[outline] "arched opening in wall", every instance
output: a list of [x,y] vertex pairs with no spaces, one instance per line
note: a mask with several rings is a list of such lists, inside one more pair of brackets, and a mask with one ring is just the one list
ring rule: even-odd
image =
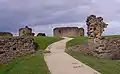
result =
[[58,31],[61,35],[61,30],[59,30]]
[[25,32],[23,29],[22,33],[24,34]]
[[4,51],[0,51],[0,54],[4,54],[6,52]]
[[84,35],[79,35],[82,36]]
[[13,50],[16,50],[16,48],[13,48]]

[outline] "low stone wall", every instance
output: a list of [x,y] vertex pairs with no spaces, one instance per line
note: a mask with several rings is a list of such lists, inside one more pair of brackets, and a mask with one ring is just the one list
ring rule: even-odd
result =
[[4,64],[16,57],[19,56],[23,56],[27,54],[30,54],[35,52],[35,47],[33,38],[29,38],[27,37],[25,38],[0,38],[0,64]]
[[86,44],[82,44],[80,45],[75,45],[67,48],[66,50],[78,51],[83,52],[87,54],[89,54],[87,53],[91,51],[88,49],[88,45]]
[[99,45],[94,52],[95,52],[94,55],[100,57],[101,58],[105,58],[109,59],[118,60],[119,59],[120,61],[120,38],[106,38],[102,40],[101,43],[103,45]]
[[89,50],[89,45],[86,43],[79,45],[72,46],[67,48],[67,50],[80,51],[90,55],[96,56],[100,58],[110,59],[115,60],[120,60],[120,38],[106,38],[102,39],[100,44],[95,44],[90,46],[93,46],[97,48],[93,50]]
[[0,32],[0,36],[13,36],[13,34],[9,32]]

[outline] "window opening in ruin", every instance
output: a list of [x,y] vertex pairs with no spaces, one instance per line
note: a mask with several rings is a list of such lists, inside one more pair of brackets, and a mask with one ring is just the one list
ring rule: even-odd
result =
[[91,31],[93,28],[90,28]]
[[59,33],[61,33],[61,30],[59,30]]
[[16,48],[13,48],[13,50],[16,50]]
[[0,55],[1,54],[5,53],[5,51],[0,51]]
[[22,33],[25,33],[24,29]]
[[93,29],[96,30],[96,28]]

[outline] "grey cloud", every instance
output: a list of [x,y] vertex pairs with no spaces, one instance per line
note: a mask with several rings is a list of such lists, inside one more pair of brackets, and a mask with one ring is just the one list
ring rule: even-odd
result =
[[[120,2],[117,0],[112,1],[108,0],[0,0],[0,31],[10,31],[14,32],[18,31],[19,27],[22,27],[29,24],[31,27],[35,27],[41,25],[39,26],[43,25],[42,28],[40,27],[41,30],[39,31],[43,31],[44,27],[46,28],[48,25],[53,24],[62,24],[69,23],[71,25],[70,23],[73,23],[77,22],[81,23],[85,23],[86,17],[91,14],[95,14],[99,16],[99,15],[104,17],[107,22],[114,22],[114,23],[110,23],[111,28],[114,24],[116,22],[119,23],[120,19],[120,10],[119,5],[120,7]],[[50,31],[44,31],[48,33]],[[117,26],[119,25],[117,24],[116,24]],[[48,28],[51,29],[53,28]]]
[[[0,5],[0,13],[1,11],[0,15],[2,20],[0,20],[1,22],[0,24],[5,24],[3,21],[2,23],[3,20],[7,21],[6,22],[7,23],[13,25],[10,23],[11,22],[15,25],[16,23],[16,26],[20,25],[21,23],[24,24],[33,24],[34,27],[34,24],[44,25],[56,23],[64,23],[64,21],[68,21],[69,22],[68,20],[70,19],[71,22],[71,20],[75,22],[76,22],[77,18],[75,19],[76,14],[72,13],[74,14],[72,18],[72,15],[70,16],[71,18],[69,18],[69,15],[65,14],[63,14],[60,16],[56,18],[59,14],[57,15],[53,15],[54,13],[63,11],[67,12],[66,11],[72,8],[76,8],[79,5],[89,5],[91,3],[90,0],[75,0],[71,1],[67,0],[33,0],[35,1],[31,0],[5,0],[6,1],[1,0]],[[62,19],[65,17],[61,17],[65,15],[66,15],[65,19],[62,21],[60,19]],[[10,21],[9,23],[8,21],[5,20],[8,20]],[[57,21],[59,20],[60,20],[61,21]]]

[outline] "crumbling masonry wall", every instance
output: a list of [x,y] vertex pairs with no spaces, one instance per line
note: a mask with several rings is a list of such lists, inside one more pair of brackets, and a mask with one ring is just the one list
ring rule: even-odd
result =
[[107,24],[103,22],[103,18],[101,17],[97,17],[94,15],[90,15],[87,19],[86,23],[88,27],[87,29],[88,31],[87,35],[88,33],[88,39],[89,37],[88,41],[89,49],[90,49],[92,54],[95,54],[94,51],[97,52],[99,52],[99,46],[104,46],[101,42],[101,38],[102,40],[101,35],[103,32],[105,27],[106,29],[107,25]]
[[84,36],[84,29],[83,28],[73,27],[57,27],[59,28],[55,28],[54,31],[54,36],[65,37],[73,37],[80,36]]
[[88,47],[89,45],[90,54],[93,54],[91,55],[96,56],[101,58],[114,59],[120,59],[120,39],[118,38],[102,38],[102,36],[101,36],[104,30],[104,28],[106,28],[108,24],[107,24],[104,22],[102,17],[97,17],[94,15],[90,15],[87,19],[86,23],[88,27],[87,29],[88,31],[87,35],[88,33]]
[[35,47],[33,38],[25,37],[27,38],[0,38],[0,65],[3,64],[7,63],[8,62],[14,58],[18,56],[23,56],[27,54],[30,54],[35,52]]
[[32,33],[32,28],[30,28],[27,26],[24,28],[20,28],[19,31],[19,36],[34,36],[34,33]]
[[9,32],[0,32],[0,36],[13,36],[13,34]]

